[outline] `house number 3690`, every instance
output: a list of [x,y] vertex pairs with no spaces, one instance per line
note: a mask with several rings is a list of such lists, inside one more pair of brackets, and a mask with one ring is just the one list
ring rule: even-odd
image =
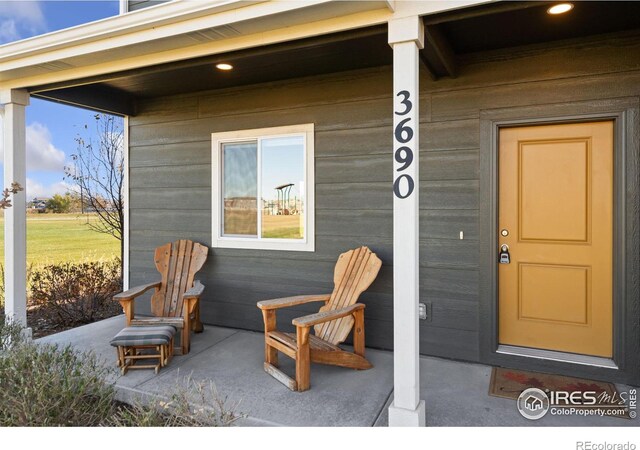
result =
[[[395,161],[402,165],[395,170],[398,172],[403,172],[412,166],[414,158],[414,154],[412,149],[406,145],[414,137],[414,131],[411,125],[411,116],[399,121],[394,131],[395,142],[400,146],[395,150],[394,157]],[[394,195],[400,199],[404,199],[408,197],[413,193],[415,185],[414,179],[407,173],[401,174],[396,177],[393,186]],[[397,96],[402,98],[401,103],[404,107],[404,111],[394,111],[397,116],[404,116],[411,112],[413,108],[413,104],[410,98],[410,93],[405,90],[397,92]]]

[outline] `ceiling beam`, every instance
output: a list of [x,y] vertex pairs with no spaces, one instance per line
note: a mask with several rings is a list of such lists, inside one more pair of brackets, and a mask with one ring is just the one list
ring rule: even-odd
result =
[[71,88],[32,92],[30,96],[55,102],[111,114],[126,116],[136,116],[136,105],[135,98],[121,91],[103,86],[80,86]]
[[436,73],[432,67],[430,65],[428,60],[423,51],[419,51],[419,58],[422,65],[423,65],[431,79],[435,81],[438,77]]
[[457,10],[423,17],[425,25],[432,25],[471,18],[491,14],[506,12],[544,5],[545,4],[551,4],[554,2],[548,1],[505,1],[486,4],[475,7],[470,7]]
[[444,75],[455,78],[456,74],[456,69],[455,54],[452,48],[441,29],[439,25],[430,25],[425,27],[425,47],[429,45],[431,51],[425,52],[427,59],[437,59],[433,62],[445,72],[440,75]]

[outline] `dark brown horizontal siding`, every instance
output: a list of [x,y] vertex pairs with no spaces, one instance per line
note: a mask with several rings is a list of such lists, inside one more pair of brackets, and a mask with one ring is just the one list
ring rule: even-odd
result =
[[[213,249],[200,277],[207,287],[202,313],[206,323],[261,331],[262,318],[255,304],[258,300],[298,294],[329,292],[332,288],[332,272],[338,253],[357,246],[368,245],[384,260],[378,279],[361,298],[365,305],[367,345],[382,348],[392,348],[393,237],[392,158],[392,79],[390,66],[371,69],[178,96],[142,100],[139,115],[130,119],[131,283],[151,281],[156,277],[152,249],[171,240],[188,238],[211,245],[211,133],[241,129],[281,126],[311,122],[315,123],[316,217],[316,251],[312,253],[225,249]],[[421,72],[420,151],[420,300],[431,304],[432,318],[421,324],[421,353],[474,361],[479,360],[479,167],[480,153],[479,119],[483,110],[532,105],[541,108],[550,103],[589,101],[640,95],[639,36],[624,36],[614,39],[594,39],[591,43],[569,44],[468,56],[461,60],[458,78],[433,81]],[[284,311],[279,315],[279,323],[288,326],[293,318],[315,311],[313,304]]]

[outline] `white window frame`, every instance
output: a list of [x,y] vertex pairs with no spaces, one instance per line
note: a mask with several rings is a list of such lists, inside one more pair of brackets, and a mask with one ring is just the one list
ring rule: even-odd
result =
[[[226,248],[276,250],[289,251],[315,251],[315,188],[314,123],[296,125],[245,130],[216,133],[212,133],[212,247]],[[223,212],[222,185],[223,179],[222,148],[224,144],[265,138],[282,137],[288,136],[304,136],[304,160],[305,175],[304,184],[305,191],[304,226],[304,239],[290,239],[230,236],[223,236]],[[258,232],[260,232],[262,213],[262,201],[258,194]],[[261,159],[259,150],[258,155],[258,187],[261,174]]]

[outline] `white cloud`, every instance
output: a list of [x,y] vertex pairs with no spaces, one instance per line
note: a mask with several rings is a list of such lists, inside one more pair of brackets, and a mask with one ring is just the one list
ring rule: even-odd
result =
[[37,122],[35,122],[26,127],[27,170],[54,171],[63,171],[65,163],[65,153],[54,146],[51,141],[51,134],[47,127]]
[[40,2],[36,1],[0,1],[0,44],[10,42],[45,32],[47,30],[46,21]]
[[19,34],[14,20],[10,19],[6,20],[0,18],[0,44],[15,41],[20,39],[20,34]]
[[27,178],[26,183],[26,193],[27,199],[31,199],[35,197],[50,197],[55,194],[59,194],[63,195],[68,192],[71,192],[73,186],[64,181],[57,182],[50,185],[46,186],[39,182],[30,178]]
[[[63,171],[65,164],[65,160],[66,156],[64,152],[53,145],[51,133],[46,126],[37,122],[35,122],[26,127],[26,146],[27,170],[42,171]],[[4,152],[2,139],[0,139],[0,164],[2,164],[4,159]]]
[[35,197],[46,197],[49,196],[45,194],[45,187],[40,183],[30,178],[27,178],[26,183],[26,193],[27,199],[31,199]]

